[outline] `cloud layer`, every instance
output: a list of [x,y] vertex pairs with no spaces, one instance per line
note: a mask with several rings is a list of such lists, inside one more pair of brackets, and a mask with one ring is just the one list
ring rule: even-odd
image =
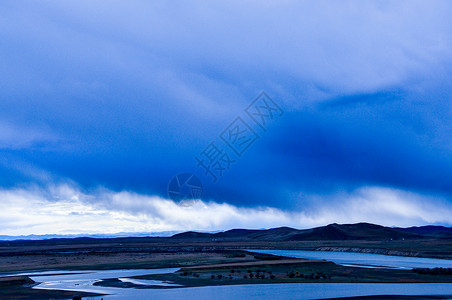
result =
[[90,194],[84,194],[80,190],[68,185],[60,185],[45,190],[36,188],[7,190],[1,190],[0,218],[2,222],[1,235],[20,235],[25,233],[23,228],[27,228],[26,234],[112,234],[120,232],[143,232],[184,231],[188,229],[207,231],[222,230],[237,228],[271,228],[281,226],[290,226],[298,228],[305,228],[324,225],[335,222],[343,223],[354,222],[372,222],[390,226],[407,226],[438,223],[452,225],[452,206],[445,200],[389,188],[375,187],[365,187],[347,194],[335,195],[333,200],[314,195],[307,199],[307,206],[297,210],[285,211],[277,208],[265,206],[250,208],[238,207],[230,204],[193,200],[182,203],[154,196],[147,196],[129,192],[114,192],[103,189]]
[[[220,218],[218,225],[206,214],[204,223],[191,225],[210,229],[228,227],[234,222],[245,227],[263,227],[297,223],[293,215],[308,216],[299,226],[324,223],[306,220],[315,216],[305,209],[315,195],[321,197],[325,216],[328,210],[350,200],[338,197],[344,193],[357,201],[355,196],[373,186],[425,196],[426,206],[438,199],[452,203],[450,180],[452,176],[452,87],[452,38],[450,34],[452,7],[449,1],[351,2],[316,1],[212,2],[189,1],[177,4],[138,1],[118,1],[45,1],[41,3],[2,2],[0,7],[0,187],[5,191],[29,191],[30,185],[42,190],[68,183],[80,187],[80,193],[96,196],[100,188],[134,202],[146,197],[166,206],[167,184],[174,175],[183,172],[196,173],[206,186],[202,206],[236,215],[236,219]],[[237,117],[263,89],[284,109],[284,116],[265,131],[258,131],[261,137],[215,185],[196,165],[195,157]],[[119,227],[135,231],[156,230],[145,221],[141,225],[126,218],[117,220]],[[367,221],[399,223],[399,215],[386,211],[377,218],[366,212]],[[450,222],[435,213],[435,217],[421,216],[403,218],[415,222]],[[33,193],[35,197],[16,198],[18,211],[28,202],[49,200]],[[92,214],[100,214],[110,220],[117,207],[106,206]],[[324,220],[351,222],[356,218],[343,213]],[[240,221],[246,213],[260,215],[256,223]],[[178,228],[179,224],[165,221],[161,228]],[[25,224],[10,231],[26,233],[29,226]],[[99,203],[85,200],[83,210]],[[73,220],[69,214],[60,220]],[[86,218],[95,223],[95,215]]]

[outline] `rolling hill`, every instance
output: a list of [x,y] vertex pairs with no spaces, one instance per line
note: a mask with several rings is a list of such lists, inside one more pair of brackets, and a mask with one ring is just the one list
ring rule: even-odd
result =
[[173,235],[170,239],[195,239],[221,241],[298,241],[321,240],[386,240],[415,239],[424,238],[428,235],[431,236],[434,230],[426,230],[427,234],[423,230],[419,230],[387,227],[368,223],[344,224],[335,224],[309,229],[301,230],[288,227],[282,227],[264,230],[234,229],[217,233],[209,233],[187,232]]

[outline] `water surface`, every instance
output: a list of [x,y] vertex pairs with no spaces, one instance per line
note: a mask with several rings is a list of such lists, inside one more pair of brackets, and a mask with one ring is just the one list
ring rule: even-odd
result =
[[[107,294],[93,299],[183,299],[214,299],[218,300],[227,299],[262,299],[274,300],[276,296],[279,299],[314,299],[376,295],[452,295],[452,283],[308,283],[268,284],[258,284],[200,287],[187,288],[174,286],[170,283],[156,280],[146,280],[129,278],[135,276],[154,274],[161,274],[175,272],[179,268],[169,268],[165,269],[114,270],[66,271],[55,271],[20,273],[20,275],[29,275],[35,282],[42,282],[34,288],[41,289],[52,289],[78,291]],[[248,250],[250,251],[292,257],[334,261],[339,264],[366,267],[403,268],[407,269],[421,267],[452,267],[452,260],[447,260],[412,257],[406,257],[361,253],[318,251],[286,250]],[[162,289],[146,289],[93,286],[95,282],[111,278],[117,278],[122,281],[137,284],[143,286],[156,285],[168,288]]]
[[405,269],[420,268],[435,268],[437,267],[452,268],[452,260],[415,257],[393,256],[387,255],[363,253],[345,252],[323,251],[290,250],[261,250],[249,249],[248,251],[260,253],[270,254],[297,258],[301,258],[331,261],[341,265],[363,267],[379,267]]

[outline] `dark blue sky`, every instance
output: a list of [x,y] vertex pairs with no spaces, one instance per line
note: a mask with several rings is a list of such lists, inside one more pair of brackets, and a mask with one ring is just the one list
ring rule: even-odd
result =
[[[167,204],[167,184],[179,172],[194,172],[203,182],[206,190],[200,204],[227,219],[192,224],[192,229],[223,229],[239,224],[250,227],[289,225],[301,227],[332,222],[370,221],[393,225],[437,223],[452,224],[452,219],[440,213],[452,209],[452,87],[452,39],[450,34],[452,6],[449,2],[374,2],[341,4],[333,2],[267,2],[263,4],[234,2],[207,4],[192,0],[175,6],[164,2],[154,2],[48,1],[38,3],[17,1],[0,3],[0,186],[4,197],[12,201],[21,195],[28,195],[16,204],[19,211],[27,201],[50,201],[53,205],[65,197],[89,206],[93,205],[108,215],[118,211],[131,216],[143,210],[147,217],[134,225],[119,225],[112,231],[178,230],[178,217],[159,215],[155,207],[148,210],[141,205],[122,206],[111,199],[124,194],[155,198]],[[264,131],[255,128],[260,137],[215,184],[197,167],[195,158],[213,141],[221,144],[220,134],[237,116],[246,117],[245,109],[264,90],[285,112]],[[48,227],[25,226],[19,213],[15,222],[3,221],[5,234],[44,232]],[[255,223],[242,222],[246,216],[267,210],[268,220]],[[352,210],[363,198],[367,202],[365,211]],[[239,217],[224,212],[226,206],[232,208]],[[440,208],[438,213],[415,205]],[[49,219],[54,213],[50,208],[45,214]],[[337,207],[337,215],[325,208]],[[346,202],[353,213],[345,213]]]

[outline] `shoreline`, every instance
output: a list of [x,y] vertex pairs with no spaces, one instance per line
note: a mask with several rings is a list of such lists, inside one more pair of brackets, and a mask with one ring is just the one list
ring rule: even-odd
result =
[[[339,265],[329,261],[294,258],[267,254],[253,253],[244,256],[236,250],[221,251],[215,259],[206,256],[202,253],[196,256],[192,256],[192,261],[186,261],[185,265],[180,265],[174,273],[131,276],[126,278],[141,280],[174,284],[178,286],[143,285],[122,281],[117,278],[104,279],[93,284],[93,286],[132,289],[179,289],[197,287],[268,284],[307,284],[311,283],[328,284],[373,283],[377,284],[394,283],[399,284],[412,283],[452,283],[452,275],[440,276],[435,276],[417,273],[412,270],[360,268]],[[64,290],[33,289],[38,284],[26,276],[21,276],[25,282],[17,282],[6,289],[0,289],[0,298],[7,297],[8,294],[17,293],[25,297],[24,299],[47,298],[45,297],[59,299],[76,296],[88,297],[93,296],[101,296],[102,294]],[[50,276],[51,271],[55,271],[56,276],[64,274],[78,275],[71,272],[58,274],[58,270],[49,270],[50,274],[45,274],[41,276]],[[134,269],[135,265],[122,264],[125,269]],[[119,270],[113,264],[107,270]],[[11,281],[18,280],[13,276],[9,276]],[[66,267],[65,271],[76,271]],[[4,279],[8,277],[0,277],[0,282]],[[441,298],[427,298],[431,299],[443,299]],[[228,259],[233,261],[223,262]],[[253,257],[254,261],[248,261]],[[145,268],[150,270],[157,268]],[[39,274],[31,277],[39,277]],[[84,271],[79,269],[80,273]]]

